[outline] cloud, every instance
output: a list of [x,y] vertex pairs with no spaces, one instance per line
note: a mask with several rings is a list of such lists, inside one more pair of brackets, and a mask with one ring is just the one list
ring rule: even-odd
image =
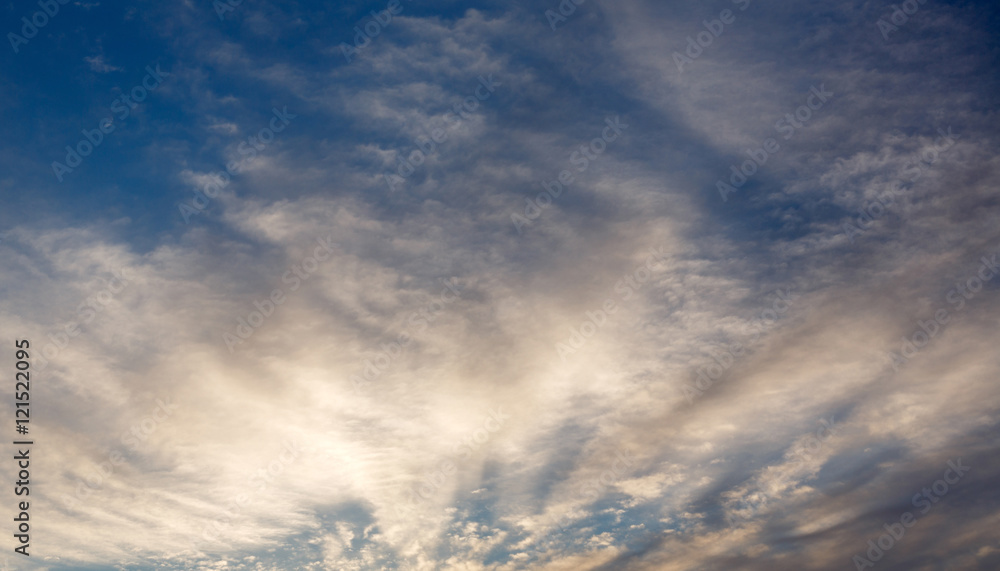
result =
[[124,68],[111,65],[106,62],[103,55],[99,55],[95,56],[90,56],[83,58],[88,64],[91,70],[97,73],[106,74],[115,71],[124,71]]
[[[954,5],[925,6],[886,44],[874,23],[890,9],[853,1],[806,8],[740,2],[663,4],[638,1],[584,3],[553,32],[543,13],[560,5],[409,5],[348,65],[337,48],[371,9],[242,4],[239,17],[220,23],[210,7],[153,7],[128,22],[156,37],[157,57],[174,61],[171,90],[149,101],[107,163],[89,162],[49,208],[7,221],[0,248],[0,318],[47,362],[34,391],[41,485],[34,487],[37,553],[55,556],[37,566],[270,569],[842,569],[901,514],[959,458],[972,469],[886,553],[881,566],[987,568],[996,563],[996,439],[1000,407],[996,394],[996,280],[969,281],[1000,246],[995,224],[998,174],[988,81],[994,69],[979,47],[990,33]],[[782,146],[724,203],[715,186],[770,136]],[[673,57],[726,7],[737,16],[681,73]],[[823,85],[836,94],[786,139],[776,126]],[[575,178],[519,232],[510,221],[566,170]],[[177,209],[219,183],[218,173],[250,156],[205,207],[186,223]],[[947,318],[904,363],[891,357],[943,310]],[[251,139],[285,106],[298,117],[266,144]],[[611,116],[630,126],[597,155],[592,146]],[[44,120],[47,139],[78,131],[76,117]],[[3,160],[43,164],[27,150],[4,149]],[[412,173],[388,185],[403,159],[417,163]],[[500,83],[489,98],[476,97],[487,76]],[[115,70],[99,56],[86,60],[99,74]],[[33,188],[15,173],[8,188]],[[942,151],[940,130],[957,137]],[[428,146],[438,128],[448,137]]]

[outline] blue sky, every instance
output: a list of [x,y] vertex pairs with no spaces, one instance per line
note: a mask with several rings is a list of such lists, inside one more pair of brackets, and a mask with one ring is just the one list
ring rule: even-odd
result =
[[[118,4],[53,0],[59,11],[43,19],[39,3],[4,3],[5,54],[0,60],[6,134],[0,141],[0,315],[5,340],[30,339],[35,353],[32,556],[8,552],[3,565],[18,569],[284,569],[339,570],[994,569],[998,567],[997,361],[998,147],[998,11],[990,2],[905,2],[846,1],[791,3],[750,1],[352,2],[191,2]],[[877,543],[908,512],[916,521],[886,548]],[[376,31],[349,59],[343,54],[365,28]],[[31,38],[14,38],[32,17],[43,24]],[[67,172],[67,145],[86,156]]]

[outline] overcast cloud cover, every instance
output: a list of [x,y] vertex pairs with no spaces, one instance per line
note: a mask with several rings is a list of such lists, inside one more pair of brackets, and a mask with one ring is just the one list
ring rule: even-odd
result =
[[[4,345],[0,366],[13,386],[15,338],[32,345],[31,556],[21,556],[9,522],[3,565],[10,569],[457,570],[994,570],[1000,568],[999,226],[998,9],[990,1],[890,1],[638,0],[412,1],[58,2],[56,13],[27,27],[39,4],[6,1],[2,20],[9,45],[0,62],[4,134],[0,143],[0,320]],[[1,462],[5,521],[16,515],[16,463]],[[15,438],[11,385],[2,417],[5,436]]]

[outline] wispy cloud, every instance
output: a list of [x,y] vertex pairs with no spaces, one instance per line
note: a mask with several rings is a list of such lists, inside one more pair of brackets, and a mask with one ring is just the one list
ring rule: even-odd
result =
[[[103,4],[64,15],[2,67],[10,96],[33,121],[13,121],[0,151],[7,208],[0,210],[0,315],[9,339],[30,340],[32,435],[31,556],[9,560],[23,569],[438,569],[491,570],[848,569],[853,567],[991,569],[1000,563],[998,504],[997,290],[993,254],[1000,249],[994,55],[996,11],[987,4],[925,3],[885,39],[879,28],[894,6],[850,0],[819,5],[638,0],[534,3],[372,2],[362,6],[259,2],[149,4],[123,15]],[[109,101],[128,107],[128,123],[58,183],[50,166],[103,124]],[[122,68],[142,74],[168,70],[145,105],[123,98]],[[972,468],[944,492],[945,470],[959,459]],[[920,512],[913,494],[934,506],[907,527],[903,514]],[[0,465],[0,479],[16,481],[16,464]]]
[[111,65],[106,62],[103,55],[99,55],[95,56],[90,56],[83,58],[88,64],[91,70],[95,72],[104,74],[116,71],[124,71],[124,68]]

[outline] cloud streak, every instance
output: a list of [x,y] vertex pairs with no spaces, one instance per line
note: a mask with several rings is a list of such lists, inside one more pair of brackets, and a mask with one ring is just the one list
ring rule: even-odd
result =
[[[998,443],[996,225],[1000,171],[995,133],[995,9],[986,4],[925,3],[885,39],[882,28],[893,7],[850,0],[820,6],[595,0],[584,3],[366,3],[333,7],[316,3],[144,4],[128,14],[93,5],[73,30],[61,17],[2,67],[13,100],[38,117],[37,125],[13,121],[0,153],[9,208],[0,213],[0,317],[6,338],[30,340],[34,368],[31,557],[7,557],[23,569],[604,570],[930,568],[992,569],[998,565]],[[72,134],[124,95],[114,77],[68,53],[95,53],[129,70],[160,60],[170,74],[120,131],[61,182],[52,179],[52,157]],[[48,78],[26,64],[73,82],[32,104]],[[11,483],[15,465],[7,461],[0,470]]]

